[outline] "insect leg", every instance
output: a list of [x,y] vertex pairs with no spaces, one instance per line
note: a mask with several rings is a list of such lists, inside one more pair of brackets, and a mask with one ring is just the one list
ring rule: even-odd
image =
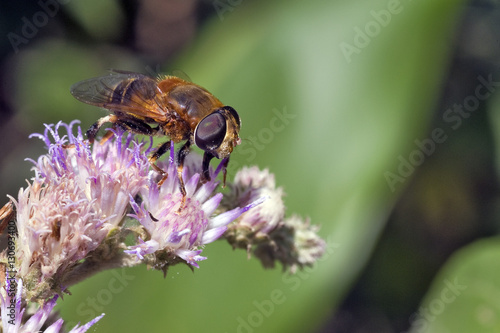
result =
[[223,183],[222,188],[225,188],[226,184],[227,169],[228,163],[229,165],[229,160],[230,156],[229,156],[222,162],[223,164]]
[[171,143],[170,139],[169,141],[163,143],[158,146],[150,156],[148,160],[155,171],[156,171],[162,175],[162,179],[158,182],[158,186],[161,186],[167,178],[168,174],[163,170],[159,167],[157,166],[155,162],[170,149]]
[[[113,129],[120,128],[124,130],[132,133],[145,135],[152,136],[156,135],[158,128],[153,128],[143,121],[137,119],[129,118],[124,118],[116,117],[116,118],[113,124]],[[103,144],[112,137],[114,133],[112,131],[108,131],[103,137],[100,141],[100,144]]]
[[212,154],[206,151],[205,152],[203,157],[202,168],[202,175],[201,182],[204,183],[211,180],[211,178],[209,172],[209,165],[212,158],[213,160],[214,156]]
[[[131,118],[122,118],[117,121],[115,125],[119,126],[125,130],[133,133],[151,136],[157,135],[159,127],[153,128],[143,121]],[[153,169],[159,173],[162,177],[158,183],[158,186],[161,186],[167,178],[168,174],[163,170],[159,167],[155,163],[158,159],[170,149],[171,141],[167,141],[167,142],[160,144],[150,156],[148,159]]]
[[95,123],[87,130],[86,135],[90,143],[93,143],[97,134],[97,133],[104,123],[108,122],[115,123],[117,123],[116,122],[118,118],[113,114],[111,114],[101,118]]
[[141,120],[137,119],[129,118],[121,118],[116,121],[116,124],[127,131],[137,134],[152,136],[156,135],[158,131],[158,128],[153,128],[145,122]]
[[185,159],[190,150],[190,146],[191,144],[189,140],[179,149],[179,150],[177,154],[177,173],[180,184],[180,191],[182,194],[182,202],[180,207],[179,208],[178,212],[184,207],[186,195],[185,185],[182,177],[182,173]]

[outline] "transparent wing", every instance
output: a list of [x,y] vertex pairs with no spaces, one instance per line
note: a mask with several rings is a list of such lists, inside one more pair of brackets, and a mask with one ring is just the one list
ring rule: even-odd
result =
[[77,83],[72,86],[70,90],[72,95],[78,100],[85,103],[105,108],[111,111],[115,111],[127,113],[140,118],[146,117],[154,119],[156,121],[165,121],[166,117],[166,112],[158,103],[161,93],[156,80],[147,76],[137,73],[121,71],[113,71],[109,75],[85,80]]

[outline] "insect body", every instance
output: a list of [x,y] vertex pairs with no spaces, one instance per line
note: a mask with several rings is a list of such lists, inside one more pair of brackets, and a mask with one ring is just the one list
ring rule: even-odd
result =
[[[71,88],[72,95],[79,101],[108,109],[110,114],[101,118],[89,128],[86,134],[90,142],[94,141],[97,133],[104,123],[111,122],[114,128],[121,128],[134,133],[152,136],[163,135],[170,136],[170,140],[158,146],[149,158],[153,168],[163,175],[160,185],[166,178],[167,174],[155,164],[156,160],[169,150],[171,141],[175,143],[185,141],[184,145],[180,148],[176,155],[178,175],[182,194],[186,195],[182,174],[184,160],[193,144],[197,146],[204,151],[202,170],[202,181],[210,180],[209,165],[212,158],[226,159],[226,166],[233,148],[240,143],[239,132],[241,123],[239,116],[234,109],[221,103],[218,99],[205,89],[195,84],[174,76],[167,76],[156,79],[137,73],[118,71],[106,76],[88,79],[74,84]],[[102,140],[106,140],[113,134],[109,131]]]

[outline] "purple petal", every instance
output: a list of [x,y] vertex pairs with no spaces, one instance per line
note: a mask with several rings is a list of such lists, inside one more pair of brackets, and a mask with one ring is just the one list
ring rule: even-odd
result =
[[105,314],[103,312],[101,315],[90,321],[86,324],[80,327],[78,327],[78,325],[74,328],[68,333],[82,333],[86,332],[89,328],[100,320]]
[[64,320],[60,318],[61,319],[59,319],[47,328],[44,332],[45,333],[59,333],[62,326],[64,322]]
[[188,196],[192,196],[195,191],[199,181],[200,177],[200,175],[198,174],[194,174],[185,185],[186,195]]
[[200,188],[196,193],[195,195],[195,199],[201,202],[203,202],[207,200],[214,190],[219,183],[220,182],[210,181],[212,182],[208,182],[201,187]]
[[134,247],[132,246],[128,248],[132,249],[130,250],[124,250],[124,253],[131,254],[135,254],[138,258],[139,260],[143,260],[144,258],[142,254],[142,249],[138,246]]
[[223,168],[227,167],[228,159],[228,157],[227,157],[223,159],[222,159],[217,168],[214,174],[214,178],[218,176],[219,173]]
[[140,244],[138,245],[129,246],[128,249],[130,250],[124,250],[125,253],[130,254],[136,254],[139,259],[142,260],[144,255],[151,254],[149,253],[154,253],[159,247],[159,243],[154,240],[150,240],[146,242],[139,238],[139,240]]
[[199,255],[202,251],[202,250],[191,251],[189,250],[178,250],[177,249],[176,254],[184,260],[189,264],[199,269],[199,265],[195,262],[198,261],[204,260],[207,258]]
[[171,141],[170,153],[169,158],[169,163],[171,166],[174,165],[175,159],[175,155],[174,150],[175,152],[174,143],[172,139]]
[[177,232],[172,232],[169,236],[167,242],[173,243],[176,244],[180,242],[183,236],[191,232],[192,231],[188,228],[185,229]]
[[202,237],[201,242],[203,244],[207,244],[212,242],[216,240],[227,230],[227,226],[223,226],[215,228],[205,231]]
[[223,197],[223,193],[218,193],[215,195],[207,201],[202,204],[202,209],[205,213],[207,217],[211,216],[214,212],[220,203]]
[[242,214],[252,208],[262,203],[270,197],[264,196],[243,207],[242,208],[238,207],[234,209],[223,213],[211,219],[209,225],[210,228],[213,228],[226,225],[238,218]]
[[58,295],[56,295],[47,302],[30,318],[28,320],[23,326],[23,330],[27,332],[34,332],[39,330],[45,322],[49,316],[57,301]]

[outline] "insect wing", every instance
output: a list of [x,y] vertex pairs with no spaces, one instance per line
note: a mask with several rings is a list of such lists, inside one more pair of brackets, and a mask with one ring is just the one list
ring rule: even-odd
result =
[[134,116],[151,118],[157,121],[165,121],[165,113],[159,105],[157,101],[157,95],[161,93],[157,85],[157,81],[147,76],[141,74],[128,72],[114,72],[109,75],[101,77],[93,78],[76,83],[71,88],[71,94],[80,101],[89,104],[105,108],[114,111],[118,111],[134,115]]

